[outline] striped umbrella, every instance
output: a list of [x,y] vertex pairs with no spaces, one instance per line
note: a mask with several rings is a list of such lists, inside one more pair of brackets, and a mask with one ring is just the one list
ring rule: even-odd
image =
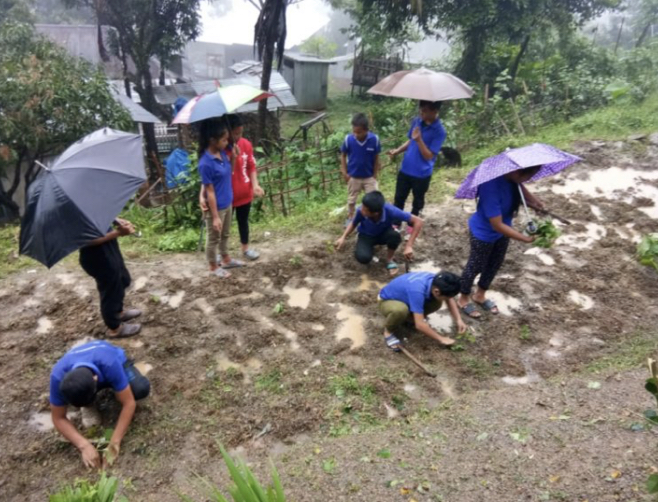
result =
[[256,102],[273,96],[273,95],[248,85],[240,84],[236,85],[223,87],[218,87],[216,91],[198,96],[190,100],[178,113],[171,124],[188,124],[201,121],[206,119],[220,117],[226,114],[232,113],[242,106],[250,102]]

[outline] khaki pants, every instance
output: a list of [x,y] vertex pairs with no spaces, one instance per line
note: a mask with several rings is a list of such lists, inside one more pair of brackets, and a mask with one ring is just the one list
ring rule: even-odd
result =
[[207,233],[206,248],[206,255],[208,263],[212,264],[217,263],[217,249],[219,245],[219,251],[222,256],[228,255],[228,241],[230,232],[232,217],[232,207],[225,208],[227,209],[218,210],[218,215],[222,225],[222,229],[221,233],[214,230],[212,222],[212,215],[211,211],[207,211],[204,216],[205,217]]
[[[380,312],[386,317],[385,323],[385,327],[388,333],[394,333],[396,329],[412,316],[411,315],[408,306],[403,302],[395,300],[380,300],[379,305]],[[424,307],[424,315],[427,316],[440,309],[442,302],[434,298],[433,298],[425,302]]]
[[363,191],[367,193],[377,190],[378,188],[377,180],[373,177],[365,178],[355,178],[351,177],[348,182],[348,204],[353,205],[355,204],[360,193]]

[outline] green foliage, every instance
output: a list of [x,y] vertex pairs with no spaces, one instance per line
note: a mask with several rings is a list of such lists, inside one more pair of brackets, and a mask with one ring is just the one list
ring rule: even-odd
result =
[[[285,502],[285,497],[279,475],[273,463],[271,467],[271,472],[272,484],[266,488],[260,484],[251,471],[243,461],[234,461],[226,451],[222,445],[219,445],[221,453],[235,485],[228,490],[234,502]],[[205,498],[213,502],[228,502],[228,499],[222,493],[220,489],[204,478],[198,476],[198,481],[201,489],[204,493]],[[185,502],[194,502],[193,498],[181,494],[180,497]]]
[[278,302],[273,309],[273,314],[275,315],[279,315],[285,312],[285,304],[282,302]]
[[128,502],[126,497],[117,495],[119,484],[119,480],[114,477],[107,477],[106,473],[102,472],[98,481],[94,483],[84,479],[77,479],[72,486],[66,486],[56,493],[49,496],[49,502]]
[[559,229],[553,224],[551,220],[542,220],[537,225],[537,230],[534,235],[535,239],[532,246],[535,246],[545,248],[550,248],[561,233]]
[[159,251],[170,252],[176,252],[193,251],[197,249],[199,238],[199,231],[192,228],[184,228],[184,227],[169,232],[160,237],[157,242],[157,248]]
[[637,247],[636,254],[639,261],[642,265],[651,267],[658,271],[658,233],[652,233],[644,236]]
[[332,42],[331,42],[321,35],[316,35],[304,41],[301,45],[301,49],[303,53],[313,55],[319,58],[330,58],[336,56],[337,44]]
[[647,480],[646,485],[647,490],[650,494],[654,494],[658,493],[658,474],[654,473],[655,474],[651,474]]

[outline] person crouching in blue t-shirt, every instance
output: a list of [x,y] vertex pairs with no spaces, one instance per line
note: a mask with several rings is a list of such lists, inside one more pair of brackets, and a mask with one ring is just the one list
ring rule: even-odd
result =
[[136,406],[135,401],[148,397],[150,390],[150,383],[134,366],[132,361],[127,359],[122,349],[104,341],[93,341],[71,349],[53,367],[50,378],[50,400],[52,421],[56,429],[80,451],[84,464],[90,468],[101,468],[101,460],[98,452],[92,443],[77,431],[67,417],[67,406],[88,407],[92,405],[98,391],[105,388],[112,388],[122,407],[118,420],[109,443],[105,461],[110,464],[115,460],[119,453],[121,442],[132,420]]
[[393,221],[400,220],[413,224],[413,232],[404,249],[404,257],[408,260],[413,260],[413,244],[418,236],[424,222],[419,218],[403,211],[386,202],[382,192],[375,191],[366,194],[362,200],[362,204],[357,210],[353,221],[349,223],[343,234],[335,243],[336,250],[340,250],[344,245],[346,239],[356,228],[358,236],[355,252],[356,260],[363,264],[368,264],[373,260],[375,245],[387,245],[386,267],[392,277],[398,273],[398,266],[393,259],[396,250],[401,243],[402,239],[400,235],[393,227]]
[[429,272],[411,272],[394,279],[380,291],[378,299],[381,313],[386,317],[384,335],[387,346],[395,351],[399,351],[401,342],[395,333],[404,322],[412,318],[415,328],[425,335],[436,340],[445,346],[452,346],[455,341],[438,333],[428,324],[426,317],[440,308],[443,302],[445,302],[456,325],[458,333],[463,333],[467,329],[462,320],[454,297],[459,293],[460,279],[455,273],[441,272],[437,274]]
[[[525,235],[512,228],[512,220],[518,210],[521,200],[519,190],[520,186],[529,206],[539,210],[543,209],[543,204],[521,184],[532,178],[542,166],[535,166],[511,172],[482,184],[478,188],[477,212],[469,218],[470,242],[470,255],[461,279],[461,293],[458,303],[465,314],[478,319],[481,315],[475,304],[494,314],[499,314],[498,306],[491,300],[486,298],[486,293],[504,261],[510,238],[525,243],[533,243],[534,237]],[[473,303],[470,298],[473,283],[477,274],[480,274],[477,290],[472,296]]]
[[[392,158],[400,153],[405,152],[401,167],[397,178],[394,205],[403,211],[409,193],[412,192],[413,198],[411,214],[418,216],[425,205],[425,195],[429,188],[435,162],[447,135],[446,131],[438,117],[442,102],[419,101],[419,116],[413,119],[409,132],[407,142],[398,148],[389,151],[388,155]],[[397,226],[402,222],[396,222]],[[406,232],[410,233],[409,227]]]
[[379,138],[373,133],[369,131],[369,121],[365,114],[359,113],[352,117],[352,134],[346,136],[345,140],[341,146],[341,172],[348,185],[348,219],[346,226],[354,217],[356,201],[361,192],[368,193],[377,190],[377,175],[380,169],[379,155],[381,148]]

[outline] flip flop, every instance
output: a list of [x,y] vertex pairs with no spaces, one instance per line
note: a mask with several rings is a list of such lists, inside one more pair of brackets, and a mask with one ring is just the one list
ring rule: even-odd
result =
[[243,261],[235,259],[232,258],[228,263],[224,264],[221,265],[221,268],[226,269],[237,268],[245,266],[245,264]]
[[107,339],[115,339],[126,338],[137,335],[141,330],[141,324],[128,324],[122,323],[117,334],[109,334],[108,332]]
[[123,312],[118,319],[122,322],[126,322],[142,315],[141,311],[137,309],[128,309],[123,311]]
[[209,273],[220,278],[227,278],[231,276],[230,272],[226,271],[224,268],[220,267]]
[[[481,315],[474,304],[475,303],[468,303],[468,304],[464,306],[460,306],[460,308],[465,314],[474,319],[478,319],[482,316]],[[472,314],[477,313],[479,314],[476,316]]]
[[394,262],[391,262],[387,263],[386,268],[391,276],[395,276],[398,272],[399,270],[399,266]]
[[[486,311],[490,312],[493,316],[499,314],[499,310],[496,304],[492,300],[488,299],[481,303],[473,301],[479,305]],[[497,309],[494,313],[493,309]]]
[[401,350],[400,348],[401,342],[395,335],[391,335],[387,337],[385,337],[385,341],[388,348],[395,352],[400,352]]

